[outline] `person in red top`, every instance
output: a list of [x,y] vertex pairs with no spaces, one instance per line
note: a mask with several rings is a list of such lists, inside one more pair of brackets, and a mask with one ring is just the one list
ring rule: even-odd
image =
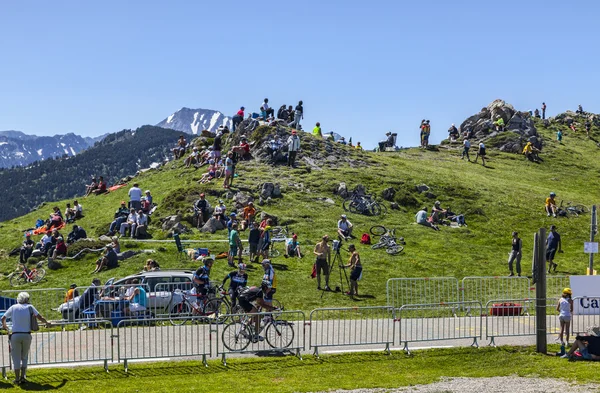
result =
[[243,134],[241,137],[240,143],[239,145],[232,148],[232,151],[237,154],[240,158],[244,160],[248,160],[252,158],[251,154],[250,153],[250,146],[245,136]]
[[233,116],[232,121],[233,123],[232,128],[232,132],[235,132],[236,127],[243,121],[245,115],[244,110],[246,109],[242,106],[238,112]]
[[97,195],[102,194],[107,192],[107,185],[102,176],[100,176],[98,186],[95,190],[92,191],[93,194]]

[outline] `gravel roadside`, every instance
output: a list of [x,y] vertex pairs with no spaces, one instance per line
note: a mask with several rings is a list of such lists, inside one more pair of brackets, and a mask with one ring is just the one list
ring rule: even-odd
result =
[[470,378],[443,378],[438,382],[426,385],[418,385],[393,389],[370,389],[340,390],[330,391],[327,393],[398,393],[402,392],[421,393],[454,393],[475,392],[498,393],[512,392],[527,393],[579,393],[596,392],[600,391],[600,384],[579,384],[573,383],[559,379],[549,378],[533,378],[517,377]]

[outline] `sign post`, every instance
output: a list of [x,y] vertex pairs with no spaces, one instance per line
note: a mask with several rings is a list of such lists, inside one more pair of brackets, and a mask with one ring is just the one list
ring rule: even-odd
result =
[[534,236],[534,264],[537,275],[536,286],[536,349],[538,353],[547,353],[547,341],[546,300],[546,232],[545,228],[541,228]]
[[[594,270],[593,269],[593,265],[594,253],[598,253],[598,242],[594,243],[594,238],[596,230],[597,230],[596,225],[596,205],[593,205],[591,211],[590,239],[590,242],[586,242],[584,246],[584,251],[589,254],[589,262],[588,275],[593,275]],[[591,244],[595,244],[595,252],[593,247],[592,251],[588,251],[586,246],[591,243]]]

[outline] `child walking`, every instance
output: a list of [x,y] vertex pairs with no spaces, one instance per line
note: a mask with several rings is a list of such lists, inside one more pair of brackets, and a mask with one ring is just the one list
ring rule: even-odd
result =
[[569,340],[570,324],[573,312],[572,292],[570,288],[564,288],[562,293],[562,297],[560,298],[556,308],[559,313],[559,320],[561,328],[559,337],[561,344],[563,347],[565,343],[563,339],[566,330],[566,341],[568,346]]

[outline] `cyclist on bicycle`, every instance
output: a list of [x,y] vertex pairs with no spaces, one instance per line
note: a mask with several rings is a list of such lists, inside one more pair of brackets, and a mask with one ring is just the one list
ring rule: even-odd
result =
[[214,262],[213,258],[205,258],[203,266],[197,269],[193,276],[193,281],[195,293],[197,297],[196,305],[197,303],[197,306],[202,298],[203,302],[206,298],[210,287],[210,279],[209,281],[210,270]]
[[[245,289],[240,293],[238,297],[240,305],[246,313],[253,314],[258,312],[258,307],[271,311],[274,309],[268,301],[264,298],[269,297],[272,299],[272,293],[274,290],[271,286],[270,282],[264,279],[260,288],[253,286]],[[253,318],[255,325],[255,332],[259,332],[260,328],[260,315],[254,315]],[[251,338],[253,342],[263,341],[262,337],[257,334]]]
[[269,306],[271,305],[274,293],[276,292],[277,280],[275,272],[273,268],[269,259],[264,259],[261,263],[264,269],[263,282],[269,283],[270,290],[265,295],[263,299]]
[[223,280],[222,285],[223,287],[227,280],[230,279],[230,285],[228,290],[231,300],[231,304],[232,310],[236,305],[237,299],[239,295],[238,291],[243,288],[247,286],[248,276],[246,273],[246,264],[242,263],[239,263],[237,271],[230,272]]

